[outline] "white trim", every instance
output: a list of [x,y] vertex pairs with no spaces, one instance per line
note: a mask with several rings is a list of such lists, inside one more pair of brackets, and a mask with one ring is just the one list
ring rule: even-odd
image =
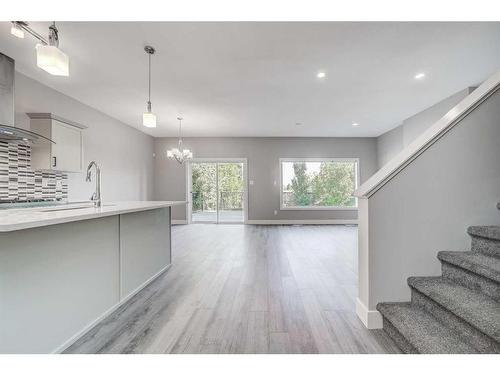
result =
[[40,119],[53,120],[69,125],[78,129],[83,130],[88,128],[88,126],[78,123],[74,121],[63,118],[53,113],[26,113],[26,114],[30,119],[36,120]]
[[185,219],[172,219],[171,222],[171,224],[176,225],[184,225],[188,224],[188,221]]
[[355,191],[354,195],[359,198],[367,198],[372,195],[411,163],[428,148],[443,136],[490,96],[500,88],[500,71],[497,72],[466,97],[446,114],[412,142],[378,171]]
[[192,189],[191,174],[191,165],[189,159],[185,167],[185,179],[186,185],[185,183],[186,189],[185,193],[187,205],[186,206],[186,224],[190,224],[191,220],[191,213],[192,205],[191,200],[192,198],[190,193]]
[[301,211],[305,210],[312,211],[324,210],[335,211],[339,210],[350,211],[358,211],[358,200],[356,197],[356,205],[352,207],[326,206],[284,206],[283,203],[283,172],[282,163],[285,162],[355,162],[356,173],[355,174],[355,189],[357,189],[360,181],[360,158],[279,158],[279,188],[280,210],[284,211],[291,210],[296,210]]
[[86,326],[61,345],[52,351],[51,353],[56,354],[61,353],[89,331],[98,324],[131,299],[135,295],[170,268],[172,264],[171,263],[165,267],[133,291],[128,295],[113,306],[92,322]]
[[314,220],[282,220],[278,219],[276,220],[248,220],[246,224],[259,225],[333,225],[358,225],[358,219],[336,219]]
[[[249,209],[248,200],[249,202],[248,193],[248,158],[194,158],[188,161],[186,171],[186,200],[188,204],[186,206],[186,224],[191,224],[192,222],[191,202],[190,191],[192,190],[191,171],[191,164],[196,162],[201,163],[243,163],[244,192],[243,205],[244,217],[244,221],[235,223],[236,224],[246,224],[248,221],[248,213]],[[223,222],[220,224],[230,224],[234,222]],[[214,221],[215,222],[202,222],[205,223],[218,223]]]
[[358,317],[362,322],[366,328],[371,329],[379,329],[383,328],[383,324],[382,315],[376,310],[368,310],[366,306],[363,304],[359,298],[357,298],[356,303],[356,313]]

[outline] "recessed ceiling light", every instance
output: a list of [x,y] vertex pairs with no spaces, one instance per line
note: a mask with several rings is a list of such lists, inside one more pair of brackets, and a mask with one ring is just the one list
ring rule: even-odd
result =
[[321,71],[317,73],[317,78],[324,78],[326,77],[326,73]]
[[352,126],[355,127],[359,126],[359,123],[354,122],[353,124],[352,122]]
[[421,73],[416,74],[414,78],[417,80],[421,80],[421,79],[425,78],[425,73],[421,72]]

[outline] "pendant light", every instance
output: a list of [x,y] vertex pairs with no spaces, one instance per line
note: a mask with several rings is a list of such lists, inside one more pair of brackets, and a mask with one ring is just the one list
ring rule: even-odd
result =
[[167,150],[167,156],[169,159],[173,159],[177,160],[178,163],[182,164],[186,161],[193,158],[193,154],[192,153],[189,149],[185,149],[183,148],[182,139],[182,134],[181,129],[183,117],[178,117],[179,123],[179,132],[178,147]]
[[30,27],[28,23],[23,21],[12,21],[11,34],[19,38],[24,38],[24,32],[28,33],[37,39],[39,42],[36,46],[37,66],[52,75],[59,76],[69,76],[69,58],[64,52],[59,49],[59,32],[54,21],[49,28],[48,40],[45,38]]
[[59,76],[69,76],[69,59],[67,55],[58,48],[59,44],[58,30],[56,26],[54,21],[53,23],[49,28],[49,44],[36,44],[37,60],[37,66],[49,73],[49,74]]
[[148,86],[148,93],[147,112],[143,112],[143,126],[150,128],[156,128],[156,116],[152,113],[151,102],[151,56],[155,53],[155,49],[150,46],[145,46],[144,49],[148,55],[149,63]]

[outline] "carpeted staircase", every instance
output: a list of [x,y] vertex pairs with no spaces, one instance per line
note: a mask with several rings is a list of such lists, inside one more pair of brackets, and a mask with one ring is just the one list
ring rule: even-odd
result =
[[409,277],[408,282],[411,289],[411,302],[395,303],[378,303],[377,310],[383,315],[383,327],[404,353],[500,353],[500,226],[473,226],[468,228],[468,234],[472,237],[471,251],[464,252],[442,251],[437,254],[442,266],[442,277]]

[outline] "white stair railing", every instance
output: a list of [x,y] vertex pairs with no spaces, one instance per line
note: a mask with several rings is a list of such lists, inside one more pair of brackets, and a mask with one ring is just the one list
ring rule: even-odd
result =
[[500,71],[498,71],[459,103],[433,125],[426,130],[422,135],[418,137],[365,182],[354,192],[354,196],[367,199],[405,168],[423,152],[429,147],[443,136],[478,106],[494,93],[500,88]]

